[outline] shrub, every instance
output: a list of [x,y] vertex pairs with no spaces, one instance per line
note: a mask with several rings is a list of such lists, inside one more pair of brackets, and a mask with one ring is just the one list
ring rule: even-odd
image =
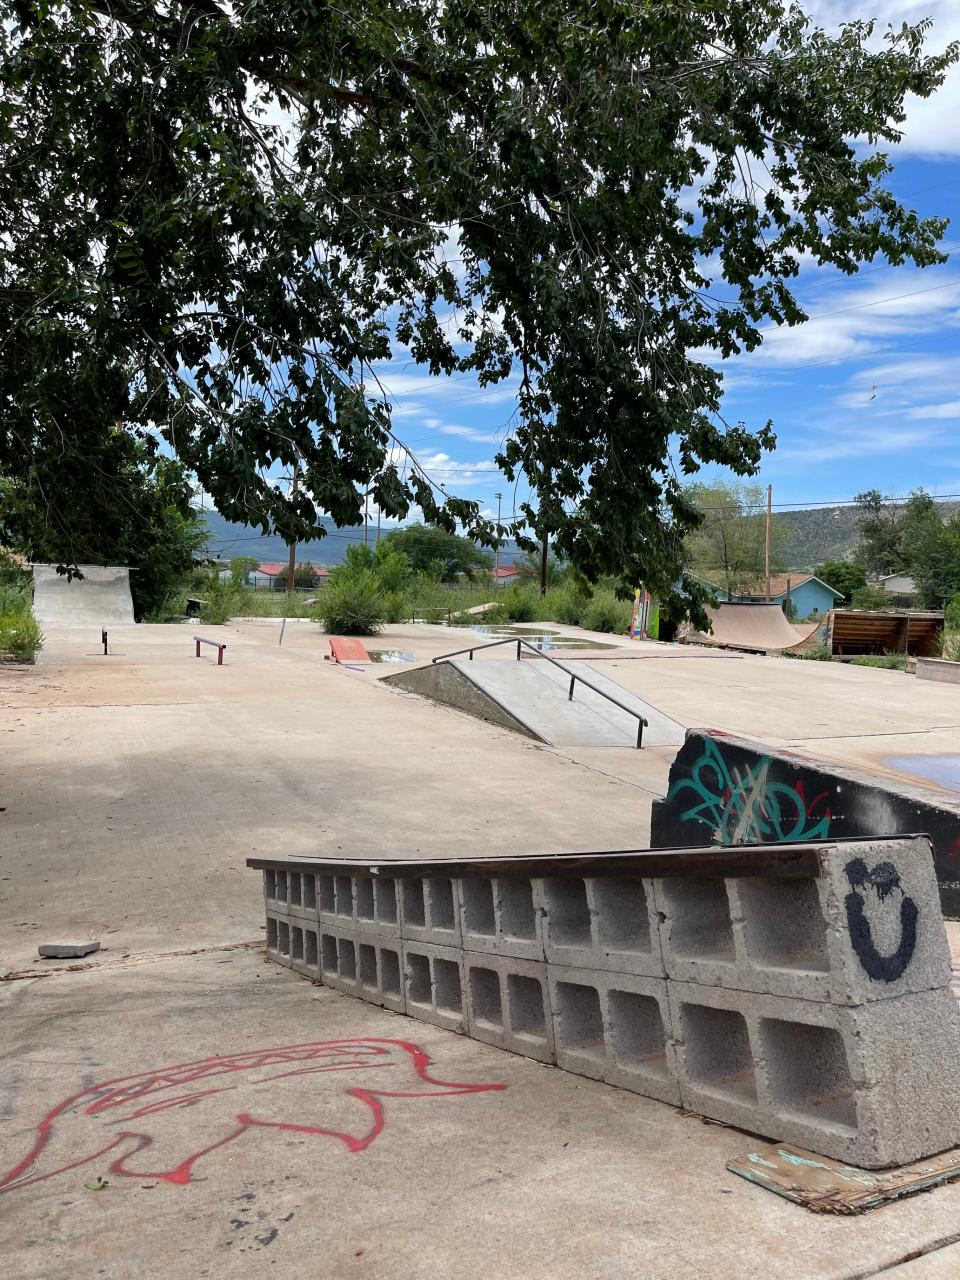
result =
[[16,611],[0,612],[0,660],[7,659],[19,662],[33,662],[43,643],[43,636],[37,623],[27,607]]
[[354,571],[331,582],[323,592],[314,610],[314,614],[321,621],[325,631],[330,634],[374,635],[381,630],[385,615],[385,601],[380,589],[375,571],[363,569]]
[[392,591],[386,590],[382,595],[384,620],[388,623],[400,623],[409,621],[412,614],[411,604],[404,592],[398,590]]
[[797,656],[804,660],[819,661],[832,661],[832,654],[829,646],[822,644],[816,644],[798,653]]
[[956,593],[945,606],[945,627],[947,632],[960,632],[960,593]]
[[579,624],[586,629],[600,632],[623,633],[627,631],[631,614],[630,604],[617,600],[612,594],[596,593],[584,607]]
[[548,618],[567,625],[579,625],[589,597],[572,586],[566,585],[561,587],[550,589],[544,599],[545,612]]
[[505,616],[507,621],[514,622],[528,622],[534,620],[538,609],[539,600],[531,586],[513,583],[499,593],[496,603]]
[[881,588],[866,586],[854,591],[852,595],[851,607],[858,610],[880,611],[890,609],[892,605],[890,596]]
[[200,619],[202,623],[210,625],[222,625],[241,611],[238,593],[231,589],[229,583],[209,583],[205,591],[204,602],[200,610]]
[[850,660],[852,665],[905,671],[907,667],[907,659],[905,654],[888,652],[883,655],[865,655],[856,657]]

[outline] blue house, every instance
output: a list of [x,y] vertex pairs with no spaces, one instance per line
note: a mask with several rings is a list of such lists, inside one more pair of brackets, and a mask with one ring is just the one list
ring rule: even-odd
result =
[[[835,607],[842,600],[843,594],[812,574],[799,571],[773,574],[770,579],[770,600],[779,604],[789,616],[797,618],[812,618],[824,614]],[[747,589],[730,595],[720,584],[720,574],[708,573],[703,575],[713,587],[718,599],[744,603],[761,603],[766,601],[766,585],[764,580],[750,584]]]

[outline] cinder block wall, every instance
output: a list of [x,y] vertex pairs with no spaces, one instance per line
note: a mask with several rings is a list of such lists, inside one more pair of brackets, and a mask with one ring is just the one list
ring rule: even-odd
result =
[[537,860],[533,871],[520,859],[489,863],[366,865],[251,858],[264,877],[269,957],[343,992],[517,1053],[866,1168],[901,1164],[960,1144],[960,1027],[930,845],[924,837],[819,844],[802,865],[774,857],[747,875],[742,854],[732,875],[718,850],[678,850],[656,859],[657,875],[642,875],[646,855],[591,855],[587,875],[580,859]]

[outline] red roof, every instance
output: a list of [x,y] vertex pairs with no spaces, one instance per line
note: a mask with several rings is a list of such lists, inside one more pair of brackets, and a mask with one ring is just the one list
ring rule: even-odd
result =
[[516,565],[502,565],[492,571],[495,578],[504,578],[532,572],[532,570],[524,566]]
[[[287,562],[266,562],[258,565],[256,571],[272,577],[289,568]],[[303,568],[308,567],[313,568],[314,572],[317,577],[324,577],[329,576],[329,570],[319,566],[313,566],[306,562],[297,562],[297,568]]]

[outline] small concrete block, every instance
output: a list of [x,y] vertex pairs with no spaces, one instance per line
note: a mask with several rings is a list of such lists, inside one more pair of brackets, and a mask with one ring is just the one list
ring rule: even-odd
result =
[[465,991],[467,1012],[467,1035],[506,1050],[549,1063],[555,1062],[553,1025],[545,963],[483,953],[464,952]]
[[660,977],[664,972],[659,927],[651,881],[637,877],[545,877],[539,883],[539,895],[543,916],[545,956],[549,963],[601,970]]
[[268,958],[289,967],[291,963],[291,945],[290,924],[289,917],[268,913],[266,919],[266,951]]
[[460,915],[457,891],[454,881],[449,876],[404,876],[398,880],[400,911],[400,933],[403,938],[443,946],[459,947],[461,943]]
[[88,940],[80,942],[65,942],[40,944],[38,948],[39,956],[43,958],[79,958],[98,951],[101,945],[99,941]]
[[[727,990],[714,986],[667,982],[671,1022],[676,1048],[681,1105],[698,1114],[768,1136],[769,1109],[762,1106],[758,1092],[757,1061],[760,1051],[759,1036],[755,1018],[745,1016],[745,1008],[753,1010],[762,997]],[[828,1010],[826,1005],[810,1005],[821,1010]]]
[[369,1003],[400,1013],[406,1013],[406,1003],[404,994],[402,952],[400,939],[396,937],[385,937],[363,931],[356,936],[357,982],[356,994]]
[[299,918],[290,919],[290,940],[291,944],[290,967],[296,971],[315,979],[320,978],[319,963],[319,938],[317,922]]
[[[316,919],[315,886],[315,880],[313,874],[305,871],[288,868],[286,873],[287,887],[287,911],[291,917]],[[312,899],[312,907],[306,904]]]
[[548,976],[554,1021],[557,1062],[564,1069],[628,1089],[679,1106],[680,1096],[666,983],[663,978],[548,965]]
[[463,952],[459,949],[403,940],[402,947],[406,1011],[409,1015],[461,1033],[465,1031],[465,1018]]
[[476,873],[456,879],[459,913],[464,947],[468,950],[537,961],[544,958],[541,905],[539,900],[536,881],[524,875],[498,877]]
[[853,1007],[669,982],[671,1016],[675,1030],[682,1105],[698,1113],[865,1168],[876,1168],[907,1163],[960,1144],[960,1089],[955,1066],[960,1057],[960,1019],[955,998],[947,988]]
[[355,932],[339,929],[320,923],[318,927],[319,940],[319,975],[323,984],[358,997],[361,993],[358,969],[358,948],[359,937]]

